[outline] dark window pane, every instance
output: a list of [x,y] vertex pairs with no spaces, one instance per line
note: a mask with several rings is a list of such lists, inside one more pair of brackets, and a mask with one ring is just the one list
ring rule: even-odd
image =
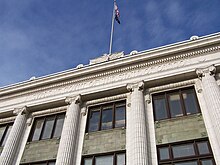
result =
[[169,154],[169,148],[167,147],[163,147],[165,148],[159,148],[160,161],[161,160],[163,160],[170,159]]
[[96,164],[95,162],[95,165],[113,165],[113,156],[99,156],[101,157],[96,157],[95,160]]
[[65,115],[60,115],[59,117],[58,115],[56,122],[55,129],[53,137],[60,137],[61,135],[63,126],[64,120]]
[[53,129],[54,121],[54,117],[48,117],[50,118],[46,118],[45,124],[42,136],[42,139],[46,139],[51,138],[52,131]]
[[182,110],[180,101],[180,97],[178,93],[173,93],[175,94],[170,94],[168,98],[169,99],[169,103],[171,116],[172,117],[182,116],[183,114],[182,115]]
[[41,132],[43,125],[44,119],[39,119],[35,121],[34,133],[33,134],[32,141],[39,140]]
[[178,158],[182,157],[193,156],[195,155],[195,153],[194,149],[193,144],[185,144],[183,145],[174,146],[172,147],[173,151],[173,154],[174,158]]
[[166,105],[165,97],[163,96],[159,97],[161,98],[155,98],[154,101],[154,109],[156,120],[164,119],[168,118],[167,112]]
[[33,163],[35,164],[30,164],[33,165],[47,165],[47,163]]
[[47,165],[55,165],[55,162],[49,162],[49,164]]
[[115,164],[120,165],[125,165],[125,154],[124,153],[122,154],[117,154],[117,163]]
[[5,133],[6,126],[2,127],[0,127],[0,143],[3,137],[4,131]]
[[198,111],[198,108],[195,95],[193,91],[194,90],[188,90],[186,91],[185,91],[182,93],[183,97],[186,110],[187,115],[188,114],[191,114],[198,113],[199,109]]
[[197,165],[198,164],[197,161],[192,161],[188,162],[184,162],[178,163],[174,163],[174,165]]
[[125,126],[125,106],[119,106],[121,107],[116,107],[115,112],[115,127],[121,127]]
[[94,131],[98,131],[99,127],[100,112],[101,111],[93,111],[92,109],[89,121],[89,129],[88,130],[89,132]]
[[214,165],[213,160],[211,159],[207,159],[205,160],[201,160],[201,164],[204,165]]
[[84,165],[92,165],[92,158],[85,158],[84,161]]
[[2,142],[2,146],[4,146],[6,142],[12,128],[12,125],[8,126],[8,128],[4,138]]
[[199,152],[200,155],[205,154],[209,154],[210,153],[208,145],[208,142],[197,142],[197,144]]
[[102,122],[101,129],[103,130],[107,129],[111,129],[112,128],[112,124],[113,114],[112,107],[108,108],[103,109],[102,114]]

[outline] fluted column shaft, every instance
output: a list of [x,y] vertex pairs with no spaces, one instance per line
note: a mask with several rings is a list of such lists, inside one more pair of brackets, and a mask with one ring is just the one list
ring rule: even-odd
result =
[[71,105],[69,105],[67,110],[62,132],[57,156],[56,165],[72,165],[74,164],[73,160],[74,162],[75,151],[77,136],[78,127],[79,123],[80,113],[80,96],[78,96],[74,98],[67,98],[66,102],[67,102]]
[[18,114],[15,120],[10,133],[7,140],[0,157],[0,164],[3,165],[12,165],[16,156],[16,153],[18,149],[21,140],[22,134],[23,136],[24,129],[26,125],[27,115],[26,107],[19,109],[15,109],[14,113]]
[[213,129],[207,132],[209,133],[210,131],[209,138],[212,148],[213,152],[216,162],[216,164],[220,165],[220,89],[214,77],[216,69],[214,66],[210,66],[210,67],[203,69],[197,69],[196,71],[198,75],[201,79],[203,92],[204,93],[205,101],[207,105],[208,117],[210,118],[204,121],[207,126],[211,126],[210,125],[212,126],[207,129]]
[[130,165],[148,165],[147,140],[146,121],[145,106],[143,90],[143,86],[144,86],[143,82],[141,82],[137,84],[131,84],[127,86],[128,90],[130,90],[131,94],[131,107],[129,116],[130,120],[127,120],[127,136],[132,136],[128,138],[127,139],[127,145],[126,145],[128,160],[127,164]]

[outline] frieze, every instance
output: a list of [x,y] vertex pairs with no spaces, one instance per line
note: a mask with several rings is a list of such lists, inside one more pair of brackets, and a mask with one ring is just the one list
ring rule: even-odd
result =
[[[180,68],[184,66],[195,64],[206,61],[206,57],[201,55],[206,53],[213,52],[220,50],[220,46],[215,46],[217,47],[213,47],[187,53],[165,58],[165,57],[154,61],[150,61],[143,63],[130,66],[101,73],[90,76],[86,76],[81,78],[52,85],[50,85],[40,88],[34,90],[30,90],[25,92],[21,92],[18,94],[3,97],[2,96],[0,100],[7,100],[7,102],[14,97],[20,96],[18,102],[25,102],[45,98],[59,94],[62,94],[92,87],[106,84],[115,82],[132,78],[145,75],[159,72],[176,68]],[[191,60],[191,57],[202,56],[195,60]]]

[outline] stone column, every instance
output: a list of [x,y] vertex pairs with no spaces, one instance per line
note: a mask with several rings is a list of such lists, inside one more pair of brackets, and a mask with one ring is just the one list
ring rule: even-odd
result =
[[126,137],[126,148],[128,160],[127,164],[130,165],[148,165],[147,141],[146,118],[144,96],[143,91],[144,85],[143,81],[139,83],[135,84],[128,84],[127,89],[131,92],[130,101],[131,99],[130,108],[129,115],[129,120],[125,121],[127,122],[127,129],[126,127],[127,132],[126,135],[131,137]]
[[0,159],[0,164],[3,165],[11,165],[13,164],[16,157],[16,153],[18,150],[19,145],[25,128],[26,127],[27,113],[27,108],[25,107],[21,108],[19,108],[14,110],[13,113],[17,115],[16,119],[15,120],[8,138],[1,154]]
[[196,72],[200,79],[202,83],[202,89],[205,100],[207,107],[207,113],[206,112],[202,112],[203,114],[207,114],[208,116],[204,117],[204,121],[206,126],[209,138],[212,148],[213,152],[216,162],[216,164],[220,165],[220,89],[216,81],[214,76],[215,76],[216,69],[214,66],[210,66],[210,67],[202,69],[197,69]]
[[75,164],[74,162],[74,158],[76,154],[76,149],[75,149],[77,145],[76,143],[77,141],[77,135],[79,123],[80,114],[80,110],[81,96],[79,95],[75,97],[68,97],[66,100],[66,101],[69,105],[67,109],[66,115],[61,136],[58,152],[57,156],[56,165],[71,165]]

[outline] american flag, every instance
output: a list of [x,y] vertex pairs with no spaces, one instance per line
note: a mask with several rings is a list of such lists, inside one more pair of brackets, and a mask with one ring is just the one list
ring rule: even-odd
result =
[[115,13],[115,19],[120,25],[120,20],[119,19],[120,15],[118,7],[115,1],[114,5]]

